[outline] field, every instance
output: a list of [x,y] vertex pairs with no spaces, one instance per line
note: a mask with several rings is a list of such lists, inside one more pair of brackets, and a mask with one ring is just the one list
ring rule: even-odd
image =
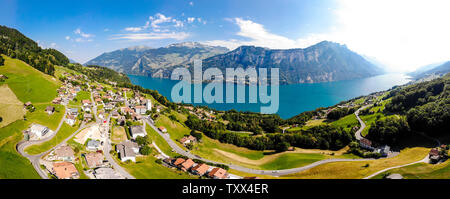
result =
[[117,144],[123,141],[127,140],[127,136],[124,127],[119,126],[115,126],[113,129],[111,137],[111,142]]
[[339,151],[333,151],[313,149],[297,149],[294,151],[279,153],[275,153],[272,151],[257,151],[229,144],[221,143],[219,141],[211,139],[203,135],[202,142],[197,144],[191,152],[203,158],[224,163],[239,165],[251,168],[267,170],[282,169],[286,169],[304,166],[317,161],[329,158],[358,158],[348,154],[344,154],[349,148],[345,148]]
[[355,115],[356,114],[351,114],[349,115],[348,115],[330,123],[331,126],[341,127],[348,131],[354,126],[359,126],[359,123]]
[[305,125],[300,127],[296,127],[285,130],[287,131],[291,131],[306,130],[312,127],[324,124],[325,119],[318,119],[316,120],[311,120],[307,121]]
[[[82,100],[84,100],[89,99],[90,101],[91,97],[90,92],[86,91],[79,91],[76,96],[75,99],[69,102],[69,105],[75,106],[79,106],[83,105],[81,104]],[[76,98],[76,103],[75,101]]]
[[40,177],[34,169],[28,159],[20,155],[16,150],[16,145],[23,137],[21,131],[27,127],[29,123],[22,120],[17,121],[12,123],[7,126],[0,128],[0,179],[39,179]]
[[384,174],[391,174],[395,173],[400,174],[406,179],[450,179],[450,161],[447,160],[446,162],[439,164],[434,164],[420,163],[412,165],[405,167],[390,170],[376,176],[372,179],[380,179],[382,178]]
[[59,131],[52,139],[46,142],[42,143],[38,145],[32,145],[28,147],[24,150],[27,154],[34,155],[39,154],[48,150],[60,143],[65,139],[68,137],[78,129],[78,125],[73,127],[67,124],[68,123],[63,123],[60,130]]
[[[20,155],[16,150],[16,144],[23,139],[22,131],[26,129],[32,122],[40,123],[56,128],[51,122],[61,117],[56,113],[51,116],[41,114],[40,109],[56,97],[56,90],[60,85],[59,81],[52,76],[46,75],[19,60],[10,58],[3,56],[5,59],[5,66],[0,67],[0,74],[5,74],[8,78],[2,85],[7,84],[19,101],[24,102],[31,101],[37,109],[34,113],[26,112],[27,121],[20,119],[0,128],[0,179],[19,179],[23,178],[30,179],[40,178],[28,160]],[[4,96],[2,90],[2,98],[12,96]]]
[[176,155],[178,154],[174,152],[172,152],[172,149],[169,144],[165,141],[163,137],[162,137],[152,128],[148,125],[146,123],[146,131],[149,138],[157,145],[159,149],[165,153],[167,155],[172,157]]
[[[33,113],[29,112],[26,115],[27,120],[32,121],[35,123],[43,125],[48,127],[52,130],[56,130],[60,122],[64,115],[65,110],[63,105],[56,105],[49,103],[45,103],[41,104],[36,104],[34,105],[36,109]],[[53,114],[49,115],[45,111],[46,107],[50,105],[54,107],[55,107],[55,111]]]
[[185,136],[190,134],[190,129],[184,126],[180,123],[175,121],[170,120],[167,116],[163,115],[160,115],[158,119],[155,122],[155,126],[158,127],[163,126],[167,129],[167,133],[170,135],[171,139],[175,141],[181,148],[185,149],[186,148],[177,141]]
[[299,173],[283,176],[283,178],[315,179],[359,179],[365,177],[378,171],[389,167],[396,166],[418,161],[424,158],[428,153],[430,149],[419,147],[414,148],[403,149],[399,155],[391,158],[374,160],[363,161],[353,162],[337,162],[320,165],[318,166]]
[[20,101],[25,102],[30,101],[33,103],[49,102],[55,98],[57,94],[56,89],[60,87],[60,82],[55,78],[51,76],[44,74],[21,61],[16,59],[12,59],[4,56],[5,60],[5,66],[0,67],[0,74],[5,74],[8,78],[5,82],[10,88],[14,93]]
[[23,103],[17,99],[15,95],[8,86],[9,85],[1,85],[0,88],[0,118],[1,116],[2,120],[0,123],[0,128],[5,126],[17,120],[22,119],[25,113],[25,111],[23,107]]

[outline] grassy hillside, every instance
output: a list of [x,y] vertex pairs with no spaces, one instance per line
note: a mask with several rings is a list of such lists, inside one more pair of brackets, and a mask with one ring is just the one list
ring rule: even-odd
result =
[[25,102],[30,101],[33,103],[38,103],[49,102],[56,97],[56,89],[60,87],[60,82],[52,76],[47,75],[33,68],[22,61],[4,56],[3,57],[5,60],[5,65],[0,67],[0,74],[6,75],[8,78],[5,82],[0,84],[7,84],[17,97],[20,101]]
[[25,114],[25,110],[23,108],[23,103],[17,99],[17,98],[8,86],[9,85],[3,85],[1,86],[0,87],[0,117],[2,117],[2,121],[0,123],[0,128],[5,126],[19,119],[23,119],[23,115]]
[[[5,61],[5,65],[0,67],[0,74],[6,75],[8,79],[0,85],[3,90],[1,91],[0,112],[7,123],[0,129],[0,179],[40,178],[29,161],[20,155],[16,150],[16,146],[19,141],[23,139],[22,131],[26,129],[33,123],[37,123],[45,125],[55,130],[64,112],[63,106],[55,106],[58,111],[49,116],[44,111],[45,108],[56,95],[56,89],[60,86],[60,82],[53,77],[45,74],[33,68],[22,61],[4,56]],[[24,112],[22,104],[30,100],[35,106],[37,110],[32,113],[27,111],[25,115],[27,121],[23,120],[23,116]],[[12,106],[6,103],[12,103],[18,105]],[[10,91],[4,90],[5,89],[10,89]],[[6,111],[7,114],[3,115]]]

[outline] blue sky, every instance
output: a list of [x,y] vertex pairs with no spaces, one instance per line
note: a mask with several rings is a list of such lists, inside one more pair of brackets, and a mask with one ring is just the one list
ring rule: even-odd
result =
[[42,47],[58,49],[74,60],[83,63],[105,52],[138,45],[157,47],[184,41],[196,41],[212,45],[220,45],[232,49],[240,45],[253,45],[279,49],[296,48],[303,48],[324,40],[328,40],[345,44],[354,51],[375,58],[389,66],[394,71],[407,71],[427,64],[449,60],[450,32],[446,20],[450,18],[448,1],[442,0],[427,1],[403,0],[392,1],[384,0],[290,0],[233,0],[223,1],[197,0],[113,1],[80,0],[76,1],[26,0],[0,0],[3,9],[0,13],[0,24],[15,28],[39,43]]

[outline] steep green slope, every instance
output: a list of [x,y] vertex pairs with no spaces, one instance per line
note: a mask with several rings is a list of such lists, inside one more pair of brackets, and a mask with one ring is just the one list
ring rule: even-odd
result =
[[39,71],[19,60],[3,56],[5,59],[5,66],[0,66],[0,74],[6,75],[8,78],[2,85],[6,84],[21,102],[32,101],[35,105],[36,109],[33,113],[27,112],[25,116],[27,121],[20,119],[5,126],[0,129],[0,179],[39,178],[39,176],[34,169],[29,161],[16,151],[16,146],[19,141],[23,139],[22,131],[29,127],[33,122],[40,123],[48,126],[54,130],[62,117],[63,111],[63,106],[57,106],[59,112],[49,116],[42,111],[56,95],[56,90],[61,83],[53,77],[45,74]]
[[20,101],[24,102],[31,101],[32,103],[36,103],[49,102],[56,97],[56,90],[60,85],[59,81],[55,78],[51,76],[43,74],[43,73],[33,68],[22,61],[4,56],[5,60],[5,66],[0,66],[0,73],[8,77],[6,81],[0,84],[8,84],[8,85]]

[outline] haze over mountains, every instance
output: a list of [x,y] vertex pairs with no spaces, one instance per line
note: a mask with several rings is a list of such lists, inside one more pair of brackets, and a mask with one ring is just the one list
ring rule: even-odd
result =
[[160,48],[136,47],[123,49],[103,54],[96,58],[87,62],[86,65],[97,65],[106,66],[120,72],[138,75],[148,75],[153,77],[166,78],[170,78],[172,69],[180,66],[185,67],[189,67],[194,59],[203,59],[203,69],[211,67],[216,67],[224,71],[228,67],[236,68],[241,66],[245,69],[249,67],[262,68],[280,68],[280,81],[287,84],[296,83],[305,83],[326,82],[368,77],[378,75],[384,73],[383,69],[371,63],[356,53],[349,50],[346,46],[331,42],[325,41],[304,49],[289,49],[285,50],[273,49],[251,46],[242,46],[232,51],[228,51],[225,47],[209,46],[194,42],[187,42],[175,44]]
[[438,64],[433,64],[422,67],[413,72],[407,74],[417,79],[420,79],[430,77],[438,77],[443,76],[448,73],[450,72],[450,61],[447,62]]

